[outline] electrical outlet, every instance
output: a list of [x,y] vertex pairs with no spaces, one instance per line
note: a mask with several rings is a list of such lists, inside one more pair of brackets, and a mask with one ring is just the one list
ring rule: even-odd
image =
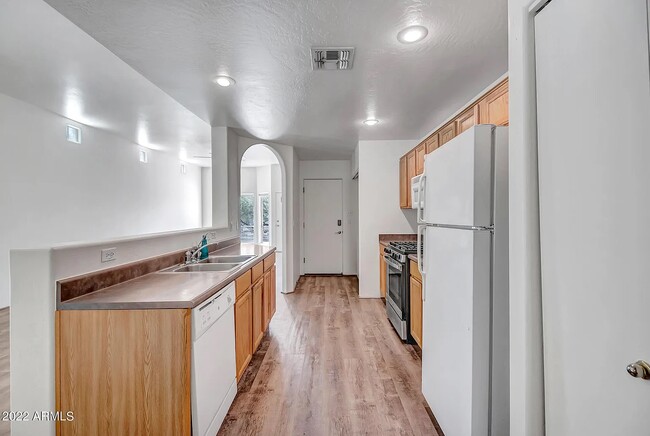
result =
[[108,248],[106,249],[102,249],[101,252],[101,262],[103,263],[113,261],[117,259],[117,249],[115,248]]

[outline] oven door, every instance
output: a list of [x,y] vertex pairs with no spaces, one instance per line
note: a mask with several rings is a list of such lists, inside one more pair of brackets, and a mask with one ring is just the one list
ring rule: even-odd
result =
[[389,303],[400,319],[404,319],[404,314],[402,309],[404,298],[404,288],[403,286],[405,269],[402,264],[389,257],[385,256],[384,259],[387,265],[387,284],[386,301],[388,305]]

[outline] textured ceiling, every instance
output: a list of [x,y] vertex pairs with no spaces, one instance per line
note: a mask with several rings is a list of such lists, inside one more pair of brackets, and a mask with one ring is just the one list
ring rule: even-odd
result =
[[[212,125],[235,127],[257,138],[296,146],[300,157],[348,157],[359,139],[416,139],[507,70],[507,0],[441,0],[419,1],[393,0],[266,0],[46,0],[49,4],[196,115]],[[351,71],[311,71],[309,51],[310,46],[356,46],[354,66]],[[423,42],[404,46],[396,40],[397,31],[410,24],[422,24],[428,27],[429,35]],[[238,82],[234,87],[220,88],[209,80],[216,74],[228,74]],[[380,124],[371,128],[361,124],[366,117],[380,118]]]

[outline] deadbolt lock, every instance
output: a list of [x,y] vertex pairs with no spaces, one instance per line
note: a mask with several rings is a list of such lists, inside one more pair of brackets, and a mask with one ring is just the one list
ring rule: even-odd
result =
[[642,360],[640,360],[627,366],[627,372],[633,377],[637,378],[641,378],[645,380],[650,380],[650,364]]

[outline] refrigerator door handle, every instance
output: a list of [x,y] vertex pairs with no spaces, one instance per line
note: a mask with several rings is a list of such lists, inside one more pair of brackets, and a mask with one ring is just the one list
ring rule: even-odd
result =
[[426,180],[426,174],[424,170],[418,182],[418,195],[417,208],[416,219],[418,224],[424,223],[423,209],[422,205],[424,202],[424,191]]
[[423,245],[423,235],[426,231],[427,225],[419,225],[417,233],[417,261],[418,269],[422,277],[422,300],[426,302],[425,285],[424,287],[426,272],[425,274],[423,262],[424,260],[423,252],[425,247]]

